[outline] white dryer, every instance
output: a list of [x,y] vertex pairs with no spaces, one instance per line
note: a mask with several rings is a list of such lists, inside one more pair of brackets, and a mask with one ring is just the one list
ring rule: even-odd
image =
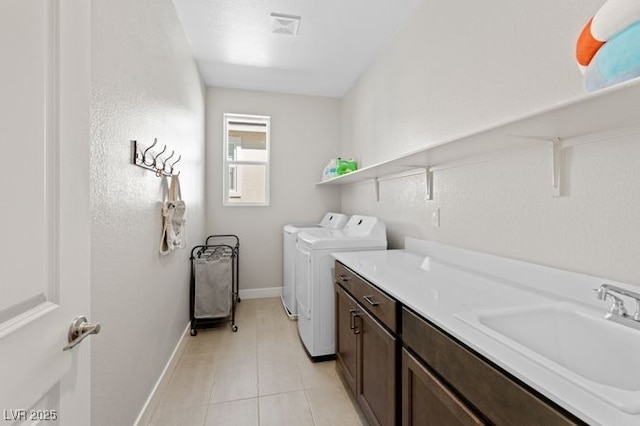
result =
[[328,212],[319,223],[288,224],[283,227],[283,285],[281,297],[282,302],[285,312],[290,319],[297,319],[297,306],[295,292],[295,268],[296,246],[296,238],[299,232],[306,230],[319,229],[342,229],[347,222],[348,216],[338,213]]
[[334,259],[331,253],[345,251],[379,250],[387,248],[386,229],[383,221],[374,217],[353,215],[342,230],[312,230],[300,232],[297,239],[296,265],[295,269],[296,295],[298,306],[298,329],[300,337],[310,357],[315,360],[334,358],[335,352],[335,324]]

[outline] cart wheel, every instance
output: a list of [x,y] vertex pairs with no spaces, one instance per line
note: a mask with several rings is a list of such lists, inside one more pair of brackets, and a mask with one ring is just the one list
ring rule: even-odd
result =
[[232,331],[235,332],[237,332],[238,328],[237,325],[233,325],[232,327]]
[[196,336],[197,334],[197,330],[195,329],[191,329],[190,333],[192,337],[193,336]]

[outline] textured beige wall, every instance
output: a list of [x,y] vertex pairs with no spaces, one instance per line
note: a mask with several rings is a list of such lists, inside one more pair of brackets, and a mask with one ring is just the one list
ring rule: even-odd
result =
[[91,273],[92,317],[103,324],[99,340],[92,340],[92,425],[132,425],[138,415],[186,327],[189,317],[189,249],[179,250],[166,257],[160,257],[161,209],[164,187],[161,179],[152,172],[131,165],[130,140],[135,139],[148,147],[157,136],[159,142],[183,156],[176,166],[181,172],[182,194],[187,206],[186,218],[189,246],[198,241],[204,230],[204,89],[173,4],[170,0],[113,1],[91,3],[92,12],[91,195]]
[[[433,141],[501,122],[584,94],[581,76],[573,61],[574,43],[582,27],[603,1],[539,1],[474,3],[458,1],[428,3],[395,38],[342,101],[342,156],[354,156],[365,166],[429,144]],[[640,269],[636,266],[640,255],[640,208],[637,201],[640,194],[639,148],[636,135],[615,138],[615,130],[592,143],[565,148],[563,184],[566,196],[553,198],[551,188],[551,159],[548,146],[512,152],[478,163],[434,171],[434,200],[425,201],[423,175],[380,182],[380,202],[375,201],[372,183],[363,183],[342,188],[342,211],[377,215],[386,220],[391,247],[402,247],[404,236],[423,238],[640,285]],[[436,209],[440,209],[440,228],[430,226],[430,215]]]
[[[215,88],[207,88],[207,234],[237,234],[241,239],[240,291],[256,290],[253,295],[278,295],[282,282],[282,250],[283,226],[288,223],[318,222],[327,211],[340,211],[340,194],[334,189],[316,189],[314,184],[320,181],[324,167],[331,157],[337,157],[340,133],[339,128],[339,99]],[[222,157],[223,113],[266,115],[271,117],[270,154],[270,206],[222,206]]]

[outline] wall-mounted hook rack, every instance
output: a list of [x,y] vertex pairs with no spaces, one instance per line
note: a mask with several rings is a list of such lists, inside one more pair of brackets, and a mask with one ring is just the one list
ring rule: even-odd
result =
[[157,138],[154,138],[154,143],[146,149],[135,140],[131,140],[132,152],[132,164],[137,166],[154,172],[158,177],[165,176],[180,175],[179,171],[175,172],[175,165],[182,159],[180,154],[175,161],[169,161],[175,156],[175,152],[173,149],[167,158],[160,157],[168,150],[166,145],[157,153],[151,150],[157,145]]

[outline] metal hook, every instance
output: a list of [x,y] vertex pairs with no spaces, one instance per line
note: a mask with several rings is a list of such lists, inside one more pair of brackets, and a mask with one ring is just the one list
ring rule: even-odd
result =
[[[180,154],[178,158],[175,162],[170,165],[170,169],[169,173],[173,174],[174,166],[181,160],[181,156]],[[178,174],[176,175],[179,175],[179,171]]]
[[166,169],[166,165],[169,159],[173,157],[175,153],[175,152],[173,149],[172,152],[170,156],[166,158],[163,162],[162,167],[163,172],[170,173],[168,172],[171,172]]
[[164,153],[167,149],[167,146],[165,145],[162,151],[161,151],[156,155],[154,156],[152,166],[159,169],[159,167],[157,167],[157,161],[158,157]]
[[152,145],[145,150],[142,154],[142,162],[144,165],[151,166],[155,164],[155,159],[154,157],[153,162],[149,163],[146,162],[146,155],[148,151],[154,147],[157,143],[157,138],[154,138],[154,141]]

